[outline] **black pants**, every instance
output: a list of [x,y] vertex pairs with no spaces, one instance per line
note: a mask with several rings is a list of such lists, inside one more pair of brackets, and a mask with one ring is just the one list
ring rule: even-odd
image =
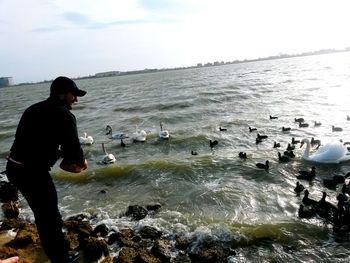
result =
[[52,263],[64,263],[68,262],[68,251],[62,230],[63,222],[58,208],[58,204],[56,188],[48,171],[44,169],[42,170],[31,168],[8,161],[6,169],[6,173],[9,180],[13,185],[17,187],[27,201],[34,214],[35,222],[44,251]]

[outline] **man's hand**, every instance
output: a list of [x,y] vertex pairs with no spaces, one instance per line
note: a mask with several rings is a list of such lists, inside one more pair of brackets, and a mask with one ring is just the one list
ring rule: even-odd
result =
[[83,165],[72,164],[66,163],[63,159],[62,162],[60,164],[60,168],[66,171],[73,173],[79,173],[87,169],[88,165],[87,161],[85,158]]

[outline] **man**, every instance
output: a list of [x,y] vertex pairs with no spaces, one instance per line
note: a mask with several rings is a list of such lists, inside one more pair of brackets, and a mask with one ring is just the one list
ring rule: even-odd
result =
[[80,90],[76,85],[74,81],[66,77],[60,76],[53,81],[50,88],[50,94],[49,98],[33,105],[26,109],[21,118],[16,131],[14,143],[11,148],[7,163],[6,172],[9,181],[17,187],[27,201],[34,214],[36,225],[44,251],[52,263],[66,263],[74,261],[73,256],[76,258],[77,254],[69,254],[62,230],[63,222],[58,207],[57,192],[49,172],[51,168],[61,156],[63,160],[59,166],[68,172],[79,173],[87,168],[87,162],[85,158],[79,142],[75,116],[70,112],[73,103],[78,102],[77,98],[85,95],[86,91]]

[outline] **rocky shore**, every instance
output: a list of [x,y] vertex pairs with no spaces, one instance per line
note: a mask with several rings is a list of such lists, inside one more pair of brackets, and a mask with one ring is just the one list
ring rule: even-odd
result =
[[[208,239],[199,242],[194,238],[190,238],[185,235],[170,236],[155,227],[146,225],[134,230],[129,227],[119,227],[118,230],[110,229],[104,224],[91,225],[93,218],[83,214],[79,214],[64,220],[65,237],[70,251],[79,251],[81,256],[78,262],[105,262],[127,263],[138,262],[142,263],[179,262],[228,262],[230,257],[234,257],[236,253],[232,243],[224,244]],[[0,199],[5,217],[1,222],[0,229],[0,259],[18,255],[20,258],[20,262],[33,263],[49,262],[41,247],[40,240],[35,225],[20,218],[16,202],[18,198],[18,193],[11,185],[3,181],[0,184]],[[162,208],[160,204],[152,204],[145,206],[134,205],[128,207],[123,215],[133,221],[138,221],[154,214]]]
[[[262,236],[249,239],[242,236],[228,235],[224,238],[218,238],[210,235],[198,237],[186,233],[176,234],[172,231],[162,230],[147,224],[147,219],[152,217],[162,210],[161,204],[150,204],[145,206],[137,205],[130,206],[119,216],[125,218],[124,222],[133,222],[124,226],[108,226],[99,220],[99,215],[78,214],[64,219],[64,231],[69,251],[79,251],[81,256],[77,263],[94,262],[117,263],[206,263],[242,262],[239,255],[245,247],[258,247],[263,242],[275,242],[269,238]],[[0,181],[0,200],[4,219],[0,220],[0,259],[19,255],[21,263],[44,263],[49,262],[42,249],[35,225],[21,218],[17,205],[18,197],[18,192],[12,185],[5,181]],[[325,223],[333,225],[333,233],[343,236],[349,236],[349,206],[347,205],[343,216],[333,217],[333,222],[324,217]],[[282,244],[283,248],[292,252],[296,250],[296,242],[285,240]],[[312,214],[303,214],[299,210],[299,218],[308,218],[315,217],[315,213],[321,214],[318,210],[312,211]],[[317,205],[318,209],[323,207],[321,203]],[[334,222],[334,218],[339,219]]]

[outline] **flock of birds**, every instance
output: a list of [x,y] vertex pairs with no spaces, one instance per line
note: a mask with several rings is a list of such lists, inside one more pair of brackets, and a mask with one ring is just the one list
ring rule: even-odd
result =
[[[306,181],[311,182],[316,176],[316,167],[312,166],[310,170],[302,170],[298,171],[297,180],[294,190],[298,195],[304,193],[298,212],[298,217],[303,218],[320,217],[328,223],[332,224],[334,230],[340,233],[350,232],[350,181],[346,184],[346,179],[350,176],[350,172],[345,175],[333,175],[331,178],[323,179],[323,184],[327,189],[337,190],[337,187],[341,185],[341,190],[336,195],[337,204],[327,201],[327,192],[322,190],[322,198],[319,200],[315,200],[309,197],[309,190],[305,188],[301,181]],[[278,161],[281,163],[288,163],[295,157],[294,150],[296,144],[300,144],[300,148],[306,145],[306,148],[302,157],[304,160],[319,164],[323,163],[327,164],[331,163],[336,164],[350,160],[350,154],[347,146],[348,142],[338,141],[321,145],[321,141],[317,140],[312,137],[311,140],[307,139],[297,140],[293,137],[283,154],[278,151]],[[259,134],[256,128],[249,127],[249,132],[257,132],[256,143],[259,144],[269,137],[268,136]],[[256,163],[256,167],[268,171],[270,162],[266,159],[265,163]],[[302,118],[294,118],[299,127],[307,127],[310,125]],[[332,126],[332,132],[340,132],[344,130],[340,127]],[[239,157],[243,159],[247,158],[246,152],[239,152]],[[288,132],[292,129],[288,127],[282,127],[282,132]],[[273,147],[278,149],[282,145],[275,141]],[[311,147],[315,147],[315,153],[310,153]],[[314,121],[315,127],[322,123]],[[271,121],[279,117],[270,116]],[[347,116],[347,120],[350,121],[350,116]]]
[[[130,135],[127,134],[122,132],[113,133],[112,127],[108,124],[105,129],[106,130],[106,134],[110,140],[120,140],[120,144],[123,148],[124,147],[126,146],[123,140],[130,137],[133,142],[145,142],[147,139],[147,132],[144,130],[136,128],[135,132],[134,132]],[[104,143],[102,143],[102,150],[104,154],[101,159],[99,163],[104,164],[111,164],[116,162],[116,158],[113,154],[106,151]],[[81,145],[91,145],[95,142],[92,136],[90,134],[89,137],[85,131],[84,135],[79,137],[79,141]],[[161,121],[160,124],[160,130],[158,133],[158,138],[166,140],[170,138],[170,134],[168,130],[163,129],[163,126]]]
[[[309,170],[300,170],[296,177],[297,181],[294,190],[299,196],[303,191],[304,195],[298,211],[299,218],[310,218],[317,215],[333,225],[336,230],[343,232],[350,232],[350,214],[349,210],[350,206],[350,180],[346,185],[346,179],[350,176],[350,172],[345,175],[334,175],[329,179],[323,179],[324,186],[330,189],[336,189],[338,185],[342,184],[341,192],[337,194],[336,198],[338,202],[336,205],[326,200],[328,194],[323,190],[322,197],[319,201],[309,198],[309,192],[300,181],[306,181],[311,182],[316,176],[316,167],[312,166]],[[278,151],[278,161],[281,163],[287,163],[295,158],[294,150],[298,143],[301,149],[306,144],[306,148],[302,156],[304,160],[319,164],[326,163],[338,163],[350,160],[350,154],[346,145],[350,143],[341,141],[329,143],[322,145],[320,140],[314,138],[297,140],[293,136],[291,142],[287,145],[286,150],[282,153]],[[111,125],[106,125],[106,134],[110,140],[120,140],[121,146],[125,147],[124,139],[129,138],[135,142],[145,142],[147,139],[147,132],[136,127],[135,132],[130,135],[122,132],[113,133]],[[100,162],[102,164],[110,164],[116,161],[115,155],[107,152],[102,142],[102,149],[104,154]],[[261,143],[269,137],[259,133],[257,128],[249,127],[249,132],[252,133],[256,132],[256,144]],[[84,145],[92,145],[94,141],[93,137],[84,133],[84,136],[79,137],[80,143]],[[157,135],[161,139],[169,139],[170,135],[168,130],[164,130],[160,121],[160,130]],[[270,168],[270,161],[268,159],[263,163],[255,163],[256,167],[268,171]],[[295,123],[298,123],[298,127],[303,128],[310,127],[303,118],[294,118]],[[209,145],[211,149],[218,145],[218,140],[209,140]],[[344,129],[340,127],[332,126],[332,132],[340,132]],[[248,159],[246,152],[239,152],[239,158]],[[292,128],[282,126],[282,132],[290,132]],[[272,148],[280,148],[281,144],[275,141]],[[219,127],[219,132],[226,132],[227,128]],[[314,127],[321,126],[320,122],[314,121]],[[270,115],[270,121],[279,118]],[[192,150],[191,155],[199,155],[196,151]],[[312,154],[310,152],[312,147],[316,148]],[[350,120],[350,116],[347,116],[347,120]]]

